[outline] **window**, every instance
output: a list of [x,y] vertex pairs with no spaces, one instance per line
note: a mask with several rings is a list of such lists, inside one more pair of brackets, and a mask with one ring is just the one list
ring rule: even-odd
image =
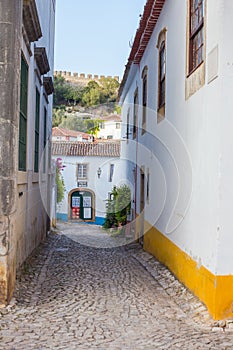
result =
[[120,123],[116,123],[116,129],[120,129]]
[[134,99],[134,106],[133,123],[133,138],[135,139],[137,135],[138,119],[138,88],[135,92]]
[[114,168],[114,164],[110,164],[109,180],[109,182],[112,182],[113,180]]
[[130,124],[129,126],[130,111],[130,110],[129,108],[127,115],[127,119],[126,130],[126,137],[127,143],[128,143],[130,131],[129,128]]
[[113,135],[107,135],[107,139],[113,139]]
[[190,17],[189,52],[189,75],[203,62],[204,46],[204,0],[190,0]]
[[35,118],[35,137],[34,156],[34,172],[38,172],[39,170],[39,137],[40,119],[40,94],[37,88],[36,91],[36,99]]
[[166,28],[164,28],[160,33],[158,39],[157,47],[158,49],[158,99],[157,116],[157,120],[158,122],[164,118],[165,116],[166,95],[166,32]]
[[149,198],[150,184],[150,177],[149,168],[147,171],[147,181],[146,196],[147,204],[149,204]]
[[142,114],[142,135],[146,130],[146,126],[147,108],[148,90],[147,83],[148,85],[147,79],[148,81],[147,76],[148,76],[147,74],[148,68],[147,66],[143,69],[142,76],[142,103],[143,107]]
[[159,54],[159,108],[163,107],[165,104],[165,72],[166,68],[165,49],[165,42],[163,41],[160,47]]
[[18,167],[20,171],[26,171],[26,157],[27,151],[26,153],[27,143],[27,109],[28,87],[28,67],[23,57],[21,59],[21,74],[20,95],[20,110],[19,131],[19,162]]
[[99,125],[100,129],[105,129],[105,123],[103,122],[102,121]]
[[113,200],[113,198],[114,196],[112,192],[108,192],[108,200],[111,200],[109,201]]
[[48,171],[51,171],[51,152],[52,154],[51,146],[51,142],[48,142],[47,149],[48,155],[47,159],[48,157]]
[[47,111],[45,107],[44,110],[44,133],[43,148],[44,148],[43,153],[43,171],[45,174],[46,170],[46,158],[47,160],[46,154],[46,150],[47,134]]
[[78,165],[77,163],[77,178],[80,179],[87,179],[87,164],[83,164],[79,163]]

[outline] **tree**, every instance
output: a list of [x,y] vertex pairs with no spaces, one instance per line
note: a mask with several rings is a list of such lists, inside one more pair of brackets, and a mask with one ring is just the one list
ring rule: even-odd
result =
[[112,198],[108,200],[107,199],[106,208],[106,216],[104,225],[104,228],[110,228],[115,227],[122,226],[127,224],[127,216],[130,212],[131,206],[131,193],[130,189],[127,185],[123,185],[119,187],[114,186],[112,193]]
[[85,118],[78,117],[74,115],[70,115],[68,116],[63,116],[62,121],[62,122],[59,126],[66,129],[84,132],[87,133],[94,135],[95,135],[98,130],[99,132],[99,123],[102,122],[98,119],[92,119],[89,117],[83,117]]
[[88,119],[86,120],[85,121],[86,126],[87,130],[87,134],[88,133],[92,135],[95,136],[98,131],[100,130],[99,125],[101,121],[97,119]]
[[109,77],[108,77],[101,78],[100,83],[100,84],[102,88],[102,92],[104,97],[105,102],[115,102],[117,98],[117,95],[119,87],[119,83],[116,79]]
[[56,127],[60,125],[62,123],[65,113],[65,111],[61,109],[53,109],[52,127]]
[[84,91],[84,87],[79,84],[71,84],[65,81],[64,77],[63,77],[59,75],[54,77],[54,104],[55,108],[62,105],[71,105],[69,104],[75,105],[81,102]]
[[98,83],[94,81],[90,81],[84,91],[82,98],[82,103],[86,106],[88,107],[95,106],[101,103],[101,88]]
[[118,224],[116,219],[115,210],[115,204],[114,200],[110,200],[110,199],[106,201],[106,216],[105,221],[103,225],[104,228],[106,229],[111,228],[118,227]]
[[65,94],[66,91],[65,80],[62,76],[55,76],[54,79],[54,106],[58,106],[59,105],[64,104],[66,103]]
[[60,127],[71,130],[79,131],[83,132],[87,132],[87,127],[85,122],[86,121],[73,115],[71,115],[63,119],[62,122],[60,125]]
[[84,88],[80,85],[76,85],[66,84],[66,88],[65,97],[69,104],[75,105],[81,102],[82,101],[82,97],[84,92]]
[[129,214],[131,207],[131,193],[130,188],[126,185],[122,185],[116,189],[116,193],[115,198],[116,204],[115,208],[116,212],[116,217],[118,224],[126,225],[127,223],[127,215]]
[[84,105],[88,107],[95,106],[99,104],[100,104],[101,98],[101,93],[99,89],[93,88],[88,91],[85,92],[82,97],[82,101]]
[[121,110],[122,112],[121,106],[118,105],[120,104],[116,104],[115,106],[115,110],[118,115],[121,115]]
[[85,107],[92,107],[107,103],[116,102],[119,87],[119,83],[117,80],[110,77],[106,78],[105,77],[100,79],[99,84],[93,80],[88,83],[86,87],[84,87],[78,83],[72,84],[66,81],[64,77],[59,75],[54,77],[54,107],[58,108],[63,105],[68,106],[72,105],[73,106],[79,105]]

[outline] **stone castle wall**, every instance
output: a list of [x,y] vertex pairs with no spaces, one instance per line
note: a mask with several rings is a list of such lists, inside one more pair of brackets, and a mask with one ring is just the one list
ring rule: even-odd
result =
[[97,75],[87,74],[81,73],[81,74],[74,72],[76,73],[73,73],[65,71],[54,71],[54,76],[60,76],[64,77],[67,82],[74,83],[78,83],[83,85],[87,85],[89,81],[95,80],[94,81],[98,82],[103,78],[111,78],[116,79],[119,83],[120,81],[120,80],[119,76],[111,76]]

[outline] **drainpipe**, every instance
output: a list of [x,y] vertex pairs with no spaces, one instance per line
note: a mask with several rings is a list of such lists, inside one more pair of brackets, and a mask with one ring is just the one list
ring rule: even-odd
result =
[[[136,226],[135,224],[136,232],[136,238],[139,239],[138,228],[137,211],[137,188],[138,168],[138,141],[139,117],[139,100],[138,101],[137,121],[136,130],[136,156],[135,154],[136,160],[135,177],[135,214]],[[138,97],[139,98],[139,94]]]

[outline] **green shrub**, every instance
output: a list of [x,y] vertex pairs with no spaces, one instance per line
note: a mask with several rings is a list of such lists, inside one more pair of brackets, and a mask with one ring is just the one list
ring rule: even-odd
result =
[[105,222],[103,226],[105,228],[112,228],[126,225],[127,223],[127,216],[130,212],[131,206],[131,193],[130,189],[127,185],[123,185],[119,187],[114,187],[111,195],[111,199],[108,199],[106,203],[106,215]]

